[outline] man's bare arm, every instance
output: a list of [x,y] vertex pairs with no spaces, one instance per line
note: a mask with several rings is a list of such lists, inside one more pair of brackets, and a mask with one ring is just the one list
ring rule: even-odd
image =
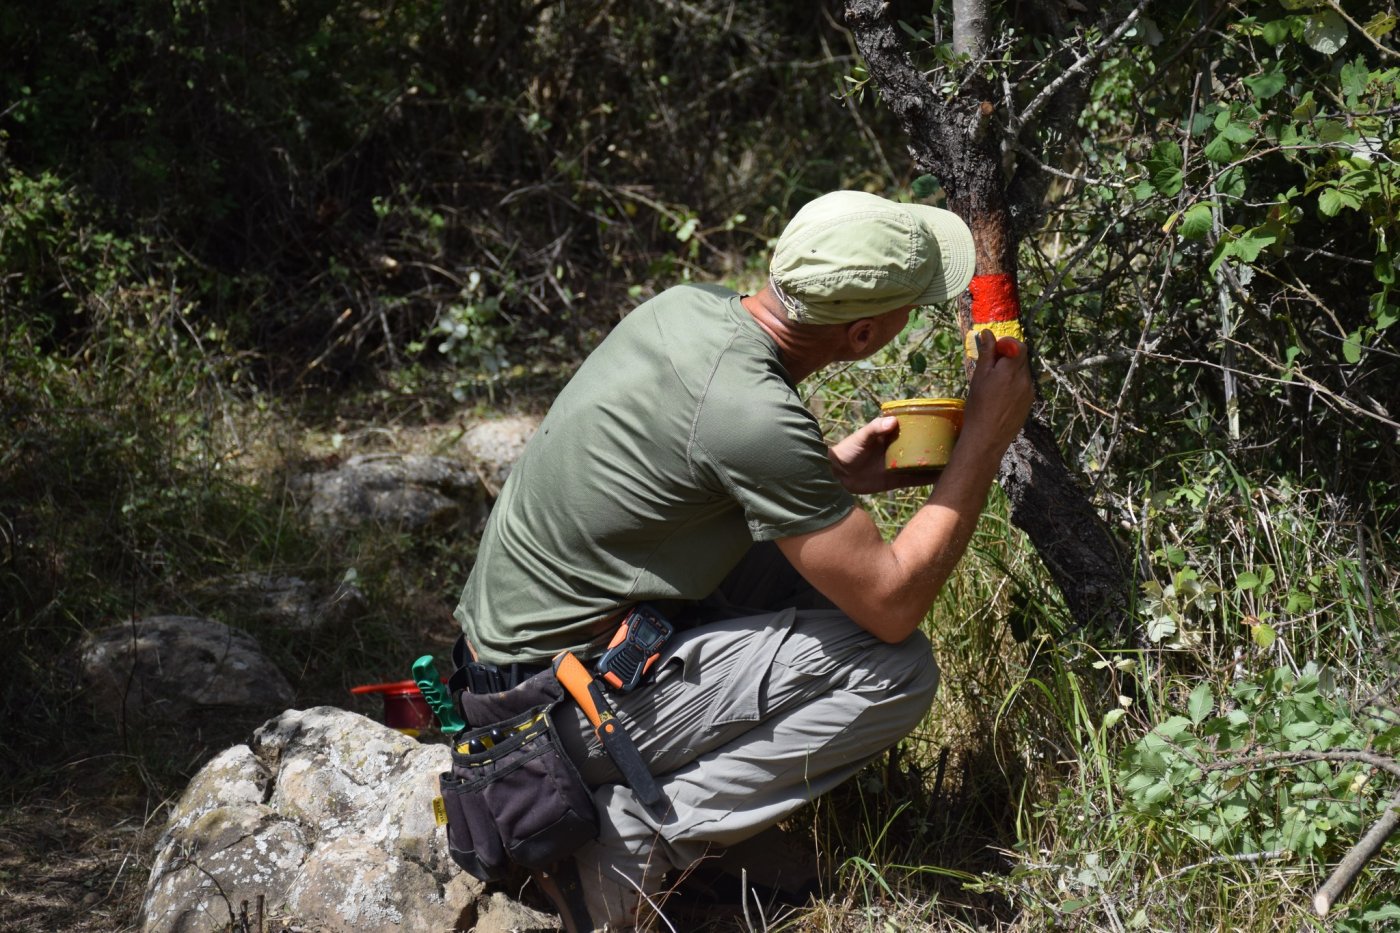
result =
[[[1032,392],[1025,355],[995,358],[989,334],[983,333],[980,358],[971,382],[963,430],[945,469],[926,502],[892,541],[886,543],[869,514],[859,507],[827,529],[777,541],[781,550],[803,577],[870,633],[887,642],[903,641],[918,626],[969,544],[1003,454],[1028,415]],[[834,460],[842,445],[833,448]]]

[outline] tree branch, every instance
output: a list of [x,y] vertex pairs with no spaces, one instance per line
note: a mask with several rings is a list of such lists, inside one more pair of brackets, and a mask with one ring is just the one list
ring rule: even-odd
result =
[[1280,767],[1292,764],[1300,764],[1321,761],[1359,763],[1387,771],[1394,776],[1400,777],[1400,762],[1377,753],[1358,750],[1332,749],[1326,750],[1274,751],[1225,757],[1201,766],[1203,771],[1214,771],[1243,766]]
[[[884,0],[847,0],[846,19],[871,74],[908,136],[910,153],[919,169],[938,176],[947,195],[947,205],[969,225],[976,249],[976,274],[1016,276],[1019,239],[1008,205],[1007,185],[1002,166],[1002,133],[990,131],[997,93],[978,66],[962,69],[957,94],[945,99],[914,66]],[[1054,433],[1034,415],[1008,450],[999,470],[999,480],[1010,501],[1012,522],[1026,532],[1055,581],[1077,626],[1106,625],[1120,640],[1128,634],[1131,573],[1114,540],[1057,447]],[[987,36],[986,22],[953,23],[973,52],[975,36]],[[974,17],[987,14],[985,0],[964,0],[955,8]],[[959,325],[964,338],[971,325],[969,297],[958,301]]]
[[983,58],[987,45],[988,21],[986,0],[952,0],[953,20],[953,50],[955,54],[967,55],[973,60]]
[[1152,0],[1138,0],[1136,7],[1129,13],[1113,32],[1092,49],[1077,59],[1057,78],[1044,87],[1019,115],[1014,116],[1012,126],[1013,130],[1032,121],[1041,110],[1066,82],[1074,79],[1077,75],[1103,55],[1109,48],[1113,47],[1139,17]]
[[1400,823],[1400,794],[1396,794],[1386,811],[1367,831],[1348,852],[1313,897],[1313,907],[1319,917],[1325,917],[1336,899],[1355,878],[1369,860],[1375,856]]

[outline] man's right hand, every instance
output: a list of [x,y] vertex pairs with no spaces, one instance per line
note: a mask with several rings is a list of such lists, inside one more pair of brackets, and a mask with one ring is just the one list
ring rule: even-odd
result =
[[969,393],[964,412],[964,422],[955,450],[965,444],[993,456],[998,460],[1020,431],[1029,413],[1034,396],[1027,355],[1019,341],[1014,341],[1019,352],[1014,355],[997,353],[997,339],[990,330],[977,333],[978,359],[969,383]]

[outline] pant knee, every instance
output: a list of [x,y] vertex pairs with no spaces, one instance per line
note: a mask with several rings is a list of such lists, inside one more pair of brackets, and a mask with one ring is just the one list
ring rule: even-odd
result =
[[910,729],[914,728],[927,712],[935,696],[940,680],[940,671],[933,656],[930,642],[922,632],[917,631],[904,641],[894,645],[882,644],[879,649],[882,657],[867,673],[875,675],[870,685],[882,696],[881,702],[896,705],[906,711]]

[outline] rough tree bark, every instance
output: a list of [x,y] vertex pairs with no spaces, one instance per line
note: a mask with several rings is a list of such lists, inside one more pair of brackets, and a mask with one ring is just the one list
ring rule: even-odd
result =
[[[1041,168],[1038,130],[1071,122],[1083,106],[1097,55],[1091,50],[1077,57],[1018,112],[1005,112],[1017,105],[991,85],[984,62],[989,36],[987,0],[954,0],[953,49],[972,58],[963,68],[958,93],[945,99],[913,64],[902,33],[891,19],[887,0],[847,0],[846,21],[887,106],[903,124],[916,168],[937,178],[947,195],[947,205],[969,224],[977,248],[977,274],[1017,274],[1017,247],[1022,233],[1039,221],[1049,178]],[[999,479],[1011,503],[1011,521],[1027,533],[1078,624],[1105,628],[1126,639],[1133,574],[1120,549],[1062,457],[1038,403],[1030,419],[1002,462]],[[1066,31],[1053,6],[1040,6],[1041,28],[1052,35]],[[964,337],[971,324],[969,297],[960,304],[959,317]],[[1026,155],[1010,174],[1005,153],[1018,151]],[[1147,0],[1142,0],[1127,22],[1140,13]]]

